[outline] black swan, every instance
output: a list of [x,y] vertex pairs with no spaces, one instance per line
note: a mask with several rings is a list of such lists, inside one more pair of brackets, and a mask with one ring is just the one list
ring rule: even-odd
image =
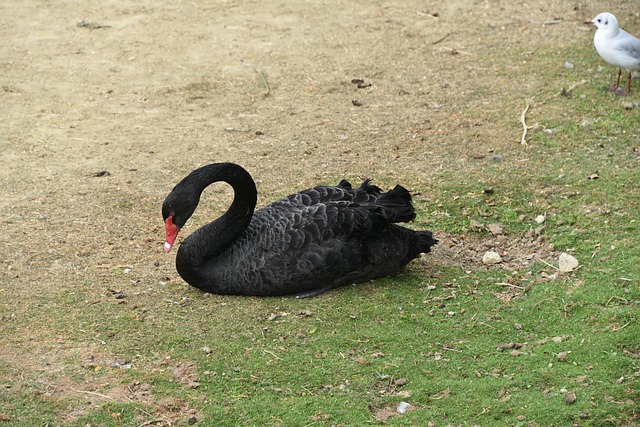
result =
[[230,163],[215,163],[196,169],[176,185],[163,203],[162,212],[166,227],[165,251],[170,251],[180,229],[193,214],[206,187],[214,182],[223,181],[231,185],[235,194],[230,208],[219,218],[195,231],[182,242],[176,257],[176,270],[187,283],[206,292],[221,294],[267,296],[294,294],[299,298],[317,296],[331,289],[397,273],[419,253],[428,253],[437,242],[430,231],[415,231],[393,224],[413,220],[415,216],[410,193],[399,185],[390,191],[383,192],[367,180],[356,190],[344,179],[336,186],[319,186],[296,193],[254,212],[257,201],[257,190],[251,175],[240,166]]

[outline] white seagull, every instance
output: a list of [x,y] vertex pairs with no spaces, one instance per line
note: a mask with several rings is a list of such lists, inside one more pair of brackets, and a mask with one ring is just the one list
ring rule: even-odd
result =
[[615,16],[607,12],[598,14],[592,21],[585,21],[585,24],[593,24],[597,29],[594,38],[594,44],[596,49],[599,54],[606,62],[619,68],[616,86],[613,90],[623,94],[625,93],[619,91],[619,87],[622,69],[625,69],[628,73],[628,80],[627,93],[630,92],[631,78],[631,70],[640,70],[640,40],[632,35],[621,29]]

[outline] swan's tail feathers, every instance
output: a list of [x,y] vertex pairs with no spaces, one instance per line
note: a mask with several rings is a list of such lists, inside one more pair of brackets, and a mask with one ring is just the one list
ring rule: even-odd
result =
[[343,179],[338,183],[337,187],[344,189],[351,190],[352,188],[352,187],[351,183],[344,179]]
[[366,179],[361,185],[358,190],[362,190],[369,195],[373,195],[376,199],[378,197],[382,194],[382,190],[377,186],[371,184],[371,179]]
[[397,197],[401,199],[407,204],[411,204],[412,200],[412,197],[409,191],[405,188],[400,185],[395,185],[397,186],[386,194],[392,193]]
[[418,235],[418,249],[420,253],[429,253],[431,250],[431,246],[437,245],[438,240],[433,237],[433,233],[430,231],[419,231],[415,233]]
[[390,223],[407,222],[412,221],[416,215],[411,200],[411,196],[408,190],[398,184],[396,187],[389,191],[380,195],[380,196],[375,203],[383,209]]

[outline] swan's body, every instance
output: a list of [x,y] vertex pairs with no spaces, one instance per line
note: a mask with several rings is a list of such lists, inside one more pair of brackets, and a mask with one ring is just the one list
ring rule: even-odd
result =
[[597,51],[604,61],[619,68],[618,69],[617,83],[613,90],[618,91],[619,87],[622,68],[628,72],[628,78],[627,93],[630,92],[631,78],[631,70],[640,70],[640,40],[627,32],[620,28],[619,24],[615,16],[607,12],[598,14],[593,20],[584,22],[593,25],[597,28],[594,38],[594,44]]
[[254,212],[257,196],[255,184],[248,172],[231,162],[205,166],[194,171],[176,185],[165,201],[162,208],[167,234],[166,251],[171,248],[179,230],[193,213],[203,190],[212,182],[225,181],[233,187],[235,194],[233,203],[223,216],[197,230],[185,239],[179,248],[176,259],[177,271],[186,282],[204,291],[219,294],[252,295],[277,295],[296,294],[301,297],[318,295],[330,289],[397,273],[409,262],[421,253],[429,252],[431,246],[437,243],[430,231],[414,231],[392,223],[411,221],[415,216],[409,192],[399,186],[386,193],[365,181],[360,188],[354,189],[344,180],[337,187],[319,186],[294,194]]

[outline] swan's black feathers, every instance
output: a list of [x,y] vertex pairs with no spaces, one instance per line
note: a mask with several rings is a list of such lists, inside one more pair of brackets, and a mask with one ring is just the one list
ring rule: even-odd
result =
[[[345,179],[336,186],[319,186],[295,193],[254,212],[246,226],[238,227],[233,225],[248,220],[239,201],[242,189],[232,180],[227,181],[235,188],[236,199],[229,210],[224,216],[194,232],[182,243],[176,260],[178,271],[187,282],[208,292],[225,294],[265,295],[301,294],[305,296],[313,296],[332,288],[397,273],[412,259],[422,252],[429,252],[431,246],[437,242],[429,231],[414,231],[394,224],[413,220],[415,216],[410,193],[400,185],[385,193],[367,180],[355,190]],[[215,180],[226,180],[222,175]]]

